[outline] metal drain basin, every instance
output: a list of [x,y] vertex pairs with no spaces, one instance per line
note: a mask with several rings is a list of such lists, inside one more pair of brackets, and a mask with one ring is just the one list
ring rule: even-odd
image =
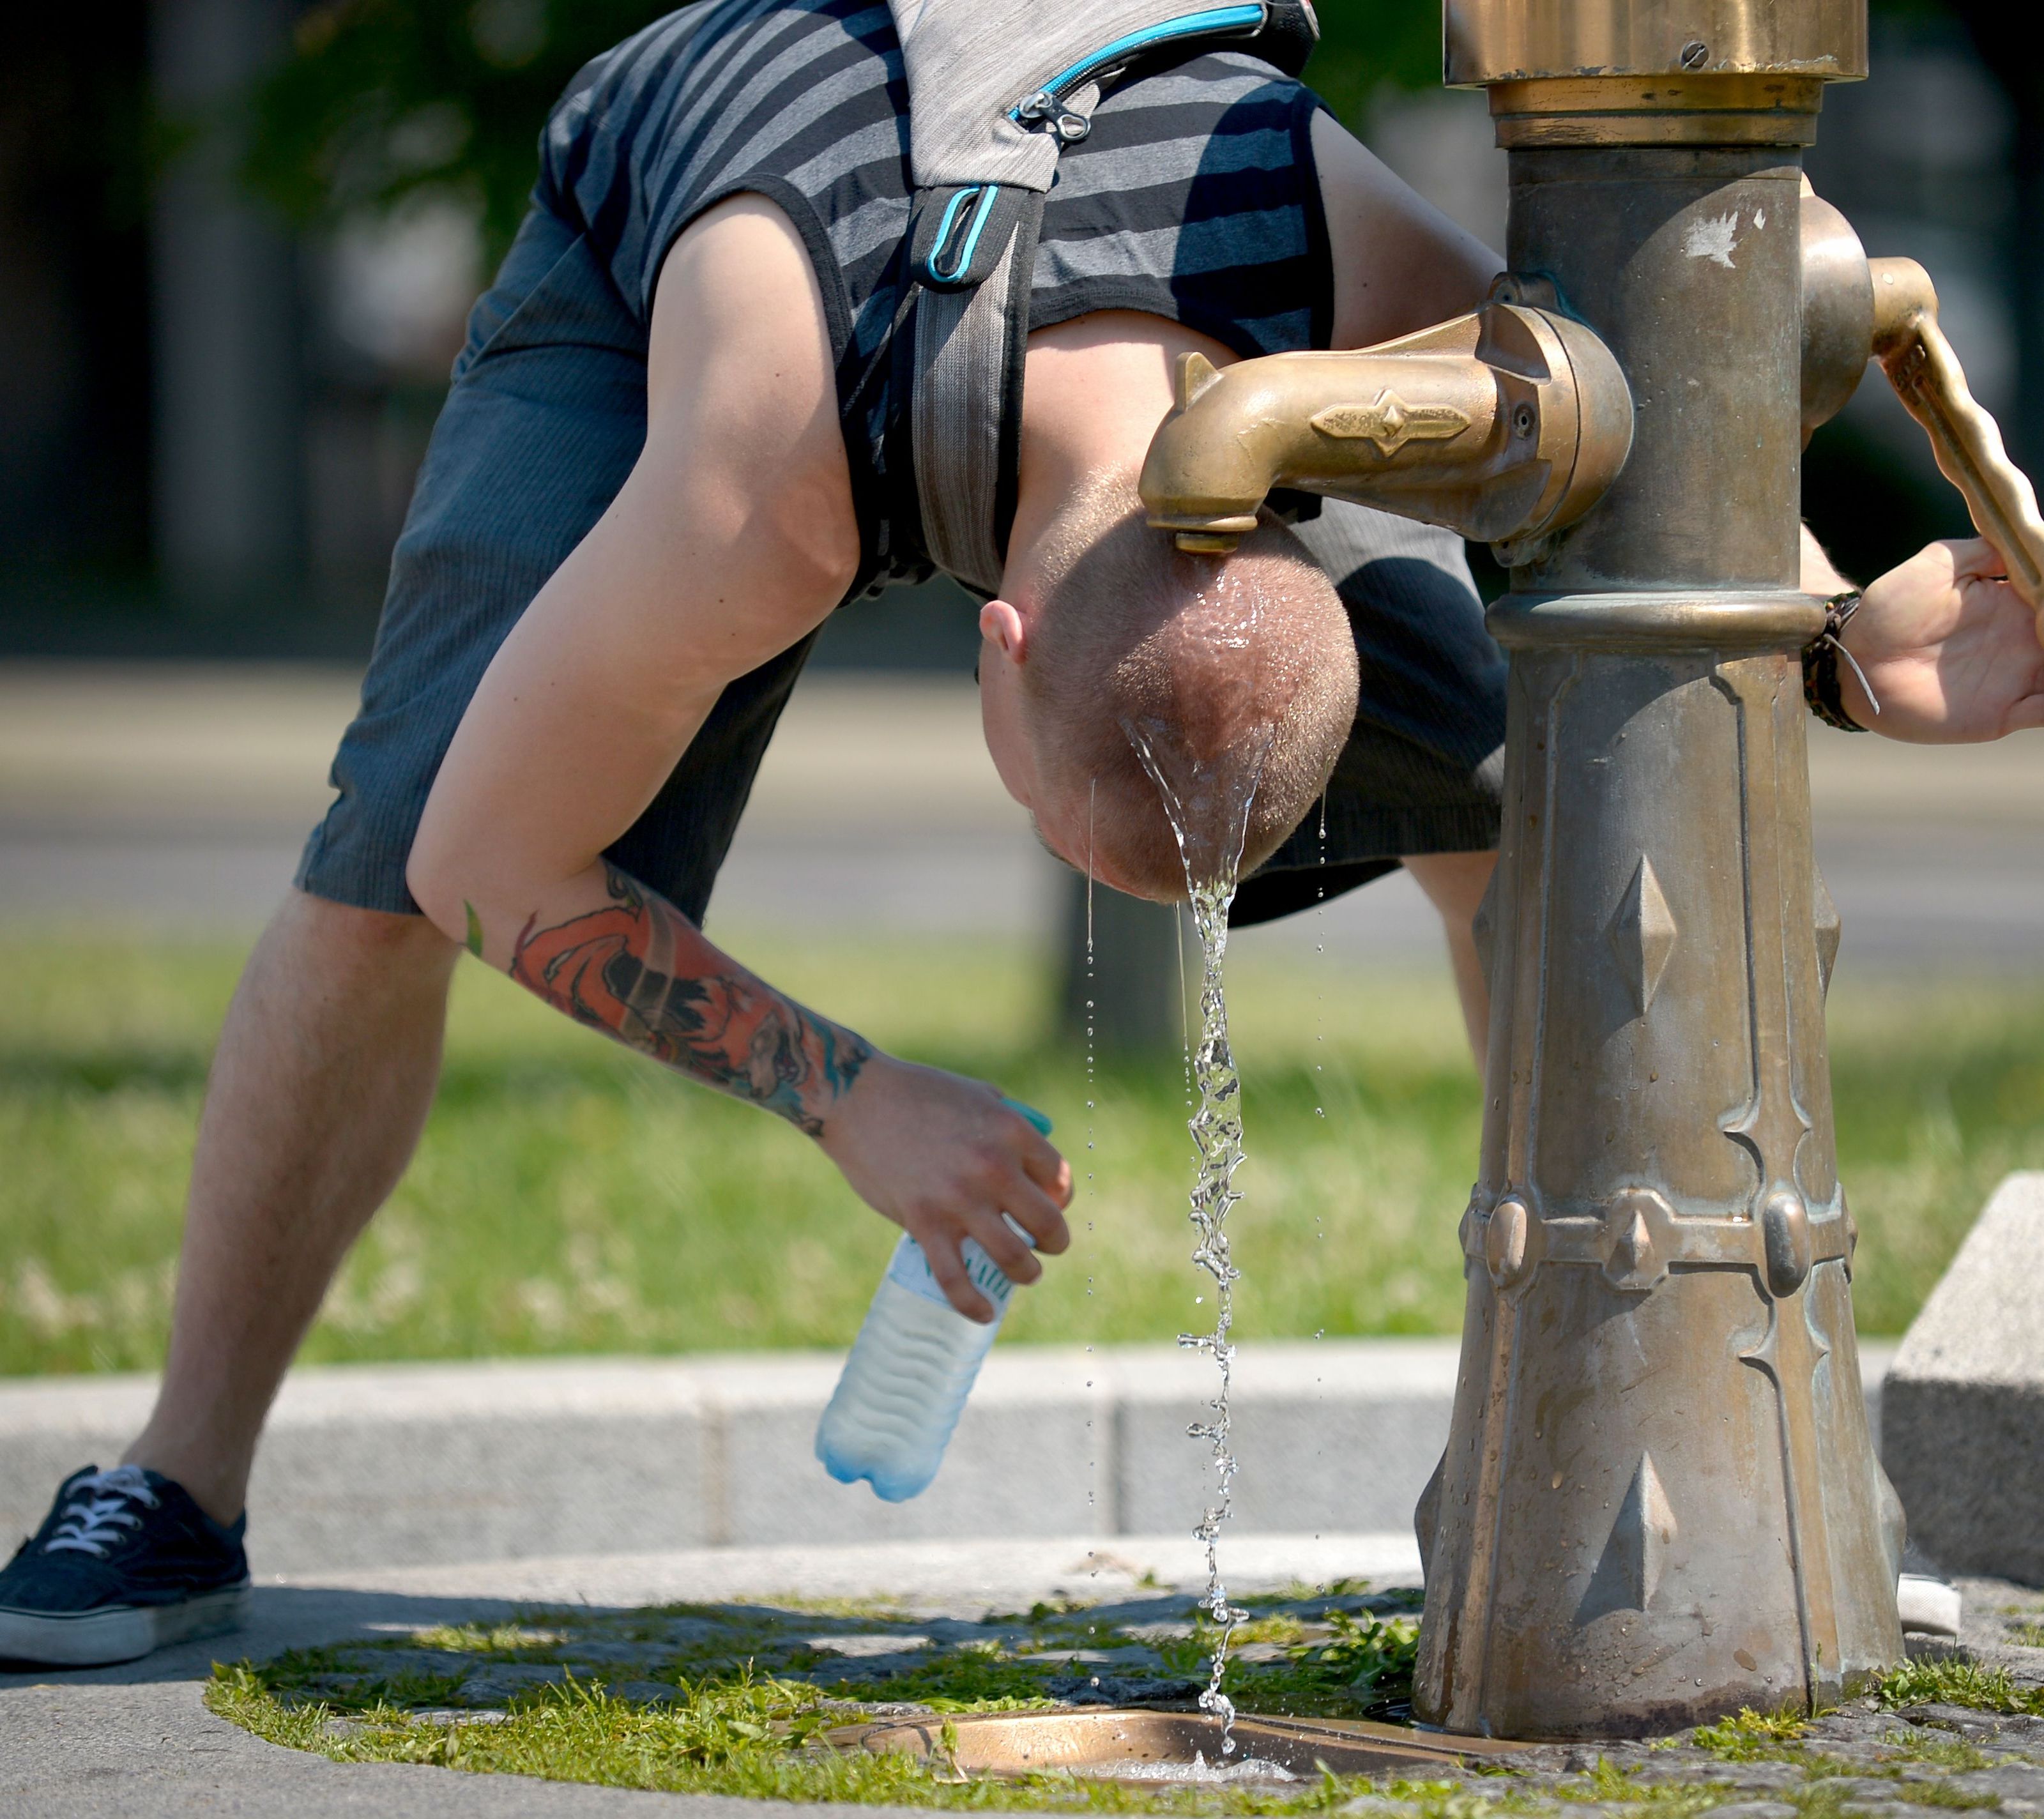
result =
[[[949,1762],[964,1775],[1001,1777],[1060,1771],[1089,1777],[1169,1780],[1193,1779],[1199,1760],[1210,1771],[1252,1761],[1304,1779],[1317,1777],[1322,1766],[1338,1775],[1373,1775],[1400,1770],[1450,1767],[1473,1759],[1509,1756],[1523,1746],[1485,1739],[1450,1736],[1378,1723],[1241,1716],[1234,1726],[1234,1755],[1223,1757],[1221,1721],[1204,1713],[1135,1709],[1097,1709],[899,1720],[839,1728],[822,1740],[837,1748],[912,1753]],[[1214,1776],[1214,1779],[1257,1779],[1254,1769]]]

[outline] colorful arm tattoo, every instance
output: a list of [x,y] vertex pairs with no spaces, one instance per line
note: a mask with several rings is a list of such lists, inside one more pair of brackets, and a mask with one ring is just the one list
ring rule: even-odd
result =
[[509,976],[553,1006],[707,1084],[773,1111],[814,1137],[837,1099],[849,1088],[873,1051],[860,1037],[817,1017],[729,961],[670,904],[606,863],[610,904],[548,928],[530,919],[516,942]]

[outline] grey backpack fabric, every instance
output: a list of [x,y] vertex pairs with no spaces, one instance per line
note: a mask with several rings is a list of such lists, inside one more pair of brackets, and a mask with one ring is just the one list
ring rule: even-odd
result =
[[911,438],[926,551],[939,566],[983,593],[998,588],[1014,501],[1028,298],[1043,195],[1051,186],[1061,148],[1085,136],[1103,90],[1157,56],[1224,44],[1247,50],[1296,75],[1318,36],[1310,0],[1248,0],[1248,3],[1199,6],[1185,0],[889,0],[904,57],[909,100],[912,173],[917,190],[909,256],[916,286]]

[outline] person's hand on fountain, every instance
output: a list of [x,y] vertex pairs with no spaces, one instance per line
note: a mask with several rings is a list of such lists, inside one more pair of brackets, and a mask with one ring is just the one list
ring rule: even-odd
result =
[[1010,1280],[1024,1285],[1041,1277],[1042,1264],[1001,1217],[1006,1213],[1030,1234],[1039,1252],[1062,1254],[1070,1241],[1062,1211],[1073,1196],[1070,1166],[1047,1138],[987,1084],[875,1053],[826,1121],[818,1142],[864,1201],[916,1238],[952,1306],[972,1320],[990,1321],[996,1311],[969,1281],[959,1248],[967,1237],[976,1240]]
[[[1978,743],[2044,724],[2044,648],[2037,616],[2007,580],[2004,558],[1984,539],[1940,539],[1870,583],[1842,633],[1842,643],[1857,664],[1839,663],[1840,697],[1850,716],[1861,725],[1896,740],[1924,743]],[[1806,564],[1804,589],[1828,594],[1847,585],[1829,573],[1813,577]]]

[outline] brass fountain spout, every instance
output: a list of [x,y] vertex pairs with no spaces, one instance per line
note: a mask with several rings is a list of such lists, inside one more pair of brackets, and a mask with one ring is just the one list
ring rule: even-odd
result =
[[1617,362],[1591,330],[1556,310],[1551,286],[1507,277],[1481,310],[1370,349],[1255,358],[1220,371],[1197,354],[1180,359],[1176,409],[1154,439],[1140,482],[1151,524],[1172,530],[1185,550],[1224,552],[1255,525],[1257,512],[1273,488],[1302,488],[1453,528],[1468,538],[1505,545],[1511,553],[1582,516],[1622,468],[1633,436],[1631,399]]

